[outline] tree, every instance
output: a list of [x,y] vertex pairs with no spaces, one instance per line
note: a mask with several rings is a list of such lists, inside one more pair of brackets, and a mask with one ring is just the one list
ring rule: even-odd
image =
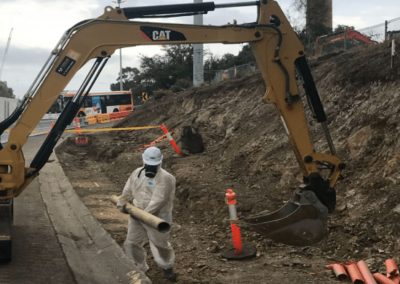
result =
[[[123,89],[132,91],[135,96],[140,96],[143,92],[150,93],[154,90],[159,89],[170,89],[177,91],[191,87],[193,78],[193,49],[191,45],[174,45],[163,47],[163,54],[150,57],[144,56],[140,57],[140,70],[132,67],[127,67],[122,69],[122,75]],[[242,49],[237,56],[228,53],[219,58],[212,56],[205,62],[205,80],[210,81],[215,75],[216,70],[225,69],[255,61],[251,49],[249,45],[244,45]],[[119,76],[118,75],[117,82],[110,85],[111,90],[120,90]]]
[[354,26],[342,25],[338,25],[334,30],[335,33],[341,33],[346,31],[350,29],[350,30],[354,30]]
[[1,81],[0,82],[0,97],[13,98],[15,98],[15,96],[13,92],[13,89],[8,87],[7,84],[7,82]]
[[141,74],[143,80],[155,82],[155,88],[169,88],[176,84],[178,79],[183,80],[192,81],[193,49],[191,45],[175,45],[171,46],[164,46],[163,49],[164,55],[159,55],[151,57],[141,56]]
[[[191,45],[174,45],[172,46],[163,46],[163,55],[157,55],[152,57],[142,56],[140,59],[140,71],[138,68],[130,67],[123,68],[122,74],[123,90],[131,90],[135,97],[139,99],[144,92],[150,95],[156,89],[171,89],[180,90],[188,88],[192,85],[193,50]],[[120,90],[119,75],[116,82],[110,85],[111,90]]]
[[312,48],[313,44],[318,36],[328,34],[332,32],[332,0],[293,0],[292,5],[292,10],[297,11],[297,13],[302,14],[306,21],[305,29],[300,28],[295,26],[294,29],[299,35],[300,38],[307,48]]
[[[139,69],[138,69],[134,67],[127,67],[122,69],[122,84],[123,90],[128,90],[132,89],[135,85],[140,84],[141,78]],[[118,76],[116,80],[117,80],[117,83],[113,83],[110,87],[112,91],[115,91],[120,90],[120,76]]]
[[306,9],[306,31],[311,41],[313,41],[319,36],[333,32],[332,31],[332,0],[301,0],[302,2],[306,1],[305,5]]

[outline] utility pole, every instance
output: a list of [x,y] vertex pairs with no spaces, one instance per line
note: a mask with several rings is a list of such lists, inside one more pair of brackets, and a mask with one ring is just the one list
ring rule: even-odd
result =
[[[203,44],[193,44],[193,85],[196,87],[201,85],[204,81],[204,76],[203,55]],[[203,25],[203,16],[204,15],[200,14],[194,16],[194,25]],[[202,0],[194,0],[194,3],[202,3]]]
[[389,21],[385,20],[385,39],[384,37],[385,41],[388,40],[388,22]]
[[5,50],[3,56],[0,68],[0,82],[1,80],[2,72],[4,67],[5,61],[7,55],[11,40],[12,36],[13,28],[11,28],[8,39]]
[[[122,72],[122,49],[119,49],[120,68],[119,75],[119,79],[120,91],[124,90],[123,89]],[[123,0],[116,0],[117,6],[119,8],[120,8],[120,4],[125,1]]]

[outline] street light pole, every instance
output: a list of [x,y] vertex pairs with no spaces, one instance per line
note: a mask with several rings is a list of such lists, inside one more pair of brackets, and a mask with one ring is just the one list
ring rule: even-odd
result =
[[[119,79],[120,91],[124,90],[123,89],[122,72],[122,49],[119,49],[120,68],[119,75]],[[120,4],[124,1],[122,0],[116,0],[118,6],[116,7],[120,8]]]
[[122,49],[119,50],[120,64],[120,70],[119,74],[120,76],[119,75],[120,91],[124,90],[123,89],[122,73]]
[[[204,81],[204,76],[203,55],[203,44],[193,44],[193,85],[196,87],[200,86]],[[199,14],[198,15],[194,15],[194,25],[203,25],[203,15]],[[201,3],[204,1],[200,0],[194,0],[194,3]]]

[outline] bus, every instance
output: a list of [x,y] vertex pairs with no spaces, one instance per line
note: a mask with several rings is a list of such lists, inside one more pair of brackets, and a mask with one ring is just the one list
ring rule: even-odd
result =
[[[78,117],[82,117],[90,115],[102,114],[106,114],[116,112],[129,111],[133,111],[134,105],[133,100],[133,96],[131,91],[111,91],[109,92],[97,92],[89,93],[84,100],[83,104],[79,111],[77,115]],[[48,113],[60,113],[67,103],[74,97],[76,93],[68,91],[62,93],[59,97],[55,103],[51,108]]]

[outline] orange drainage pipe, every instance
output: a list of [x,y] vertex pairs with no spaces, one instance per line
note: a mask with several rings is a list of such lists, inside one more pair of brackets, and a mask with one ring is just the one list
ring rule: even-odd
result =
[[327,268],[332,270],[337,278],[340,280],[345,280],[349,277],[344,266],[343,265],[339,263],[334,263],[336,264],[331,264],[326,266]]
[[174,150],[178,155],[183,156],[183,154],[181,150],[177,144],[176,143],[165,124],[161,124],[160,127],[161,129],[167,137],[171,145]]
[[363,284],[365,283],[361,273],[360,272],[356,263],[352,263],[345,265],[348,273],[350,277],[353,284]]
[[399,275],[399,272],[398,267],[395,260],[393,259],[388,259],[386,260],[385,261],[386,270],[387,274],[387,277],[393,277]]
[[357,266],[366,284],[377,284],[377,283],[374,278],[368,267],[368,266],[364,260],[361,260],[357,262]]
[[381,284],[395,284],[395,282],[394,282],[390,279],[384,276],[383,274],[379,273],[374,273],[373,276],[378,283]]
[[399,276],[391,277],[391,280],[396,284],[400,284],[400,276],[398,275]]

